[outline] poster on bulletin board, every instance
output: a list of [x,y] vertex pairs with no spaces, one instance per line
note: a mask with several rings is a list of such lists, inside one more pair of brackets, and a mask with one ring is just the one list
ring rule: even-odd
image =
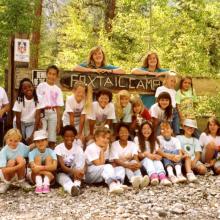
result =
[[23,39],[15,38],[14,51],[14,61],[19,62],[29,62],[30,60],[30,41],[27,39]]

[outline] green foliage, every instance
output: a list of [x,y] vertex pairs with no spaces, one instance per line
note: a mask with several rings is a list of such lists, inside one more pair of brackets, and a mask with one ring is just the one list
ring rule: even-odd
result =
[[0,52],[1,50],[0,57],[0,84],[3,84],[3,80],[4,70],[7,66],[8,56],[8,41],[9,37],[16,33],[24,33],[29,34],[31,30],[32,22],[34,14],[33,13],[34,1],[24,0],[0,0]]
[[[42,63],[46,64],[46,58],[49,58],[48,63],[54,62],[64,68],[68,69],[77,64],[86,60],[89,50],[94,46],[98,44],[102,45],[106,52],[109,63],[120,66],[128,72],[133,68],[141,65],[141,60],[149,49],[158,52],[161,60],[162,67],[173,69],[183,75],[188,74],[195,76],[209,76],[213,77],[220,73],[220,50],[218,46],[220,42],[220,5],[220,1],[193,0],[153,1],[152,10],[152,18],[150,26],[150,0],[120,0],[116,1],[116,6],[115,17],[112,22],[113,27],[111,33],[106,33],[104,28],[105,10],[105,3],[102,1],[93,1],[87,0],[83,1],[75,0],[70,0],[69,3],[60,8],[52,18],[56,28],[53,28],[42,37],[50,44],[45,43],[42,49]],[[49,44],[54,49],[48,49]]]

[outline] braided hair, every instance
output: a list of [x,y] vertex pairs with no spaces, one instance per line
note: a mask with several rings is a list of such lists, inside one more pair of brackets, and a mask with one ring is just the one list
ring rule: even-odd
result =
[[36,107],[38,103],[39,103],[36,91],[32,82],[29,78],[23,78],[20,82],[18,91],[18,95],[16,101],[17,99],[18,103],[23,102],[23,106],[25,107],[25,102],[24,98],[25,96],[22,90],[22,87],[24,82],[28,82],[32,85],[34,89],[33,92],[33,96],[35,104]]

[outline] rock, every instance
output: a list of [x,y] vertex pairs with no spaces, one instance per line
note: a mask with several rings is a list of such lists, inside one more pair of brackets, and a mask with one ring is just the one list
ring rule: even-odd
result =
[[174,214],[183,214],[185,211],[185,206],[184,205],[180,203],[177,203],[175,204],[171,207],[170,212]]

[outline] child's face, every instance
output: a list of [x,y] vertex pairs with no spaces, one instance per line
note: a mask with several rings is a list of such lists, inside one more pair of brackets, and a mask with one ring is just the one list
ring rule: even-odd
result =
[[6,144],[12,149],[16,149],[18,144],[20,141],[21,140],[17,137],[8,137],[6,141]]
[[110,133],[105,134],[103,133],[99,134],[99,135],[95,137],[95,141],[98,146],[103,148],[107,148],[110,142]]
[[55,84],[58,77],[58,74],[56,69],[51,68],[51,69],[48,70],[47,75],[47,80],[48,84],[52,85]]
[[101,95],[100,96],[98,99],[99,105],[103,108],[105,108],[109,102],[109,98],[108,95],[103,95],[105,94]]
[[85,88],[81,86],[80,86],[78,87],[74,90],[74,92],[75,98],[77,102],[81,102],[85,97]]
[[163,98],[159,99],[158,103],[159,101],[159,106],[164,110],[168,107],[170,103],[169,99]]
[[141,133],[142,131],[142,133],[146,140],[147,139],[148,139],[152,133],[152,131],[151,127],[147,124],[145,124],[142,128]]
[[169,76],[166,80],[166,86],[170,89],[174,89],[175,87],[176,82],[176,78],[173,76]]
[[34,88],[32,84],[30,82],[26,81],[24,83],[23,81],[22,87],[22,91],[27,99],[32,99],[33,98],[33,94]]
[[182,89],[185,91],[189,90],[191,88],[192,84],[191,80],[186,78],[183,82],[182,85]]
[[161,125],[161,135],[166,138],[170,138],[172,135],[173,131],[169,125]]
[[141,112],[141,107],[142,109],[141,105],[137,104],[133,106],[133,112],[136,114],[140,114]]
[[130,98],[126,96],[120,96],[120,103],[123,108],[127,106],[129,102]]
[[36,140],[35,143],[37,147],[40,152],[44,152],[48,144],[48,143],[47,139],[43,139],[41,140]]
[[95,64],[99,64],[102,63],[103,59],[103,54],[101,50],[97,50],[99,51],[95,51],[92,56],[93,60],[94,60]]
[[127,128],[123,127],[121,127],[119,131],[119,136],[120,140],[125,141],[127,141],[129,136],[129,132]]
[[219,128],[219,127],[216,123],[212,122],[210,122],[208,128],[209,126],[209,129],[210,133],[216,135]]
[[157,58],[155,54],[152,54],[148,56],[148,64],[149,66],[153,66],[156,67],[157,63]]
[[68,130],[66,131],[65,132],[63,138],[65,146],[69,149],[72,148],[72,144],[74,140],[75,136],[76,135],[72,132],[74,131]]
[[195,130],[195,128],[187,126],[184,125],[183,128],[185,135],[192,136]]

